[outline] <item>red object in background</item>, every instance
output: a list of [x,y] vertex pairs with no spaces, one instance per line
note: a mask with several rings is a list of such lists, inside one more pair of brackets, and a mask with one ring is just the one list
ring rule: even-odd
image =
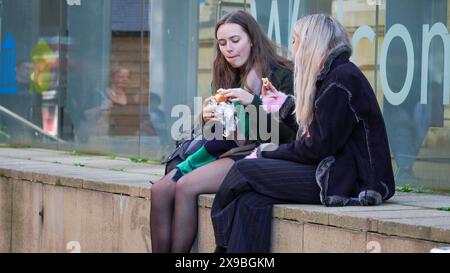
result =
[[51,135],[56,136],[57,136],[58,130],[58,108],[56,105],[52,105],[44,104],[42,107],[43,128],[44,131]]

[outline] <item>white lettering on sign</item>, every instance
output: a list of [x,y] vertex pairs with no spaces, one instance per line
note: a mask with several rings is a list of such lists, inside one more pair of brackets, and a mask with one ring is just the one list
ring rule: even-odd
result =
[[81,4],[81,0],[66,0],[67,5],[72,6],[80,6]]
[[293,6],[293,10],[292,17],[289,28],[288,41],[288,47],[289,49],[292,47],[293,41],[293,34],[292,36],[293,29],[297,20],[298,20],[299,14],[300,0],[295,0]]
[[344,18],[344,7],[343,0],[338,0],[337,3],[337,17],[338,21],[342,23]]
[[250,11],[251,15],[255,18],[257,18],[256,4],[255,0],[251,0],[249,1],[250,7]]
[[440,36],[443,42],[444,46],[444,69],[443,100],[443,104],[449,105],[450,79],[450,36],[444,24],[439,22],[430,29],[428,24],[423,25],[422,46],[422,52],[421,83],[421,104],[427,104],[428,80],[429,53],[430,49],[431,40],[436,36]]
[[[380,76],[383,93],[389,103],[393,105],[399,105],[403,103],[410,93],[412,85],[415,67],[415,54],[413,44],[410,33],[404,25],[400,24],[394,24],[387,32],[381,47],[380,66]],[[444,61],[443,76],[443,105],[450,105],[450,36],[446,27],[443,23],[439,22],[430,27],[427,23],[423,25],[422,33],[421,88],[421,95],[420,100],[421,104],[427,104],[429,59],[430,45],[434,37],[439,36],[443,42],[444,48],[443,57]],[[406,68],[406,77],[402,88],[395,91],[391,89],[387,77],[387,56],[390,45],[395,38],[401,39],[405,46],[407,59]],[[267,34],[271,39],[274,36],[276,43],[281,44],[281,38],[280,15],[278,5],[278,0],[272,0]],[[364,38],[368,39],[370,43],[374,43],[377,38],[374,30],[370,26],[362,25],[355,32],[352,38],[353,51],[356,52],[359,42]],[[299,13],[301,0],[294,0],[292,6],[292,15],[290,19],[287,40],[288,49],[292,47],[292,32],[296,22],[299,18]],[[342,0],[338,0],[337,5],[337,13],[338,19],[342,22],[344,15],[344,8]],[[256,0],[249,0],[252,15],[257,19],[256,4]],[[383,5],[385,0],[367,0],[367,5]]]
[[[398,24],[394,24],[389,30],[386,34],[381,50],[380,65],[380,73],[381,81],[383,92],[388,102],[394,105],[400,105],[407,97],[410,91],[412,85],[414,70],[414,50],[412,40],[410,35],[408,31],[404,25]],[[394,92],[390,87],[387,78],[387,55],[389,47],[392,41],[395,37],[399,37],[404,43],[406,48],[407,58],[407,65],[406,70],[407,72],[405,82],[402,88],[399,92]]]
[[[361,26],[357,29],[353,35],[352,39],[352,43],[353,51],[356,52],[357,47],[359,43],[363,38],[367,38],[370,42],[371,43],[373,43],[375,36],[376,35],[372,28],[366,25],[362,26]],[[351,60],[352,61],[354,62],[354,59],[352,55]]]
[[273,31],[275,31],[275,41],[277,44],[281,44],[281,34],[280,23],[278,7],[278,1],[276,0],[272,0],[271,11],[270,15],[268,33],[268,37],[272,39]]

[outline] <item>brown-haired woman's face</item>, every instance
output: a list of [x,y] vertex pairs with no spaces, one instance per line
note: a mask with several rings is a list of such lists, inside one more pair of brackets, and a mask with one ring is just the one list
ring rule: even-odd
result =
[[220,26],[217,31],[217,40],[219,48],[221,52],[229,64],[234,68],[238,68],[242,66],[248,61],[251,51],[252,44],[249,37],[240,25],[233,23],[227,23]]

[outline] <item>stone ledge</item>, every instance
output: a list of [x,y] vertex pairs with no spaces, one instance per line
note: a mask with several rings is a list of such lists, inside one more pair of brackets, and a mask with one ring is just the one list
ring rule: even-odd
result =
[[[58,170],[49,170],[48,167],[40,169],[34,167],[27,170],[27,168],[22,168],[21,170],[11,169],[6,169],[4,165],[0,162],[0,176],[16,179],[51,185],[68,187],[105,192],[145,198],[150,198],[150,192],[149,194],[150,185],[149,181],[154,177],[147,175],[128,174],[120,175],[113,171],[103,170],[101,171],[102,175],[97,174],[93,176],[84,174],[80,174],[80,170],[71,169],[68,167],[57,174]],[[87,173],[96,170],[86,168],[82,171]],[[16,162],[20,163],[24,162]]]
[[[411,205],[411,202],[404,202],[409,205],[402,205],[395,195],[390,201],[380,206],[374,207],[326,207],[318,205],[275,205],[273,215],[275,219],[284,220],[301,223],[307,223],[341,228],[355,231],[376,233],[382,235],[386,235],[444,243],[450,243],[450,212],[435,210],[437,208]],[[213,195],[201,195],[198,203],[201,208],[211,208],[213,199]],[[401,193],[397,195],[404,200],[414,200],[417,194],[407,194]],[[423,200],[427,197],[430,201],[434,200],[436,196],[420,194]],[[449,206],[450,202],[450,197],[446,197],[441,207]],[[444,200],[444,196],[438,196],[440,198]]]
[[[318,251],[323,247],[328,247],[328,250],[335,250],[364,252],[369,238],[376,238],[387,244],[387,249],[398,250],[393,242],[399,242],[399,245],[412,247],[418,251],[425,249],[429,246],[437,246],[450,243],[450,212],[436,210],[441,207],[450,207],[450,197],[443,195],[404,193],[398,193],[388,202],[378,207],[339,207],[329,208],[322,206],[292,204],[274,206],[274,251],[293,252],[311,252]],[[105,157],[91,156],[71,156],[58,151],[35,149],[12,149],[0,148],[0,176],[12,180],[30,181],[41,185],[56,186],[60,189],[77,189],[128,196],[146,199],[150,198],[150,181],[157,181],[163,175],[163,166],[157,165],[132,163],[124,159],[113,160]],[[214,194],[199,195],[198,203],[199,209],[199,233],[196,252],[211,252],[214,245],[211,223],[209,216]],[[345,244],[345,240],[336,239],[329,242],[315,242],[305,239],[306,234],[328,234],[324,237],[328,238],[333,234],[341,234],[346,238],[355,238],[354,244]],[[294,239],[286,238],[287,234],[292,235]],[[145,200],[146,207],[150,203]],[[141,221],[147,222],[148,218]]]
[[144,164],[140,164],[129,162],[123,159],[114,160],[103,157],[95,156],[71,156],[59,151],[55,151],[38,149],[22,149],[0,148],[0,176],[45,184],[91,190],[132,196],[146,198],[150,198],[150,194],[149,190],[151,185],[149,182],[158,180],[163,175],[163,166],[159,165]]

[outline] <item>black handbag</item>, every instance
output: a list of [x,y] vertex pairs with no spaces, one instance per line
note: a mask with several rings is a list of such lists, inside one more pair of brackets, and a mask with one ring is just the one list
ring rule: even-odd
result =
[[176,148],[164,158],[160,163],[165,164],[165,174],[169,173],[172,170],[180,163],[186,159],[190,155],[194,153],[204,145],[208,141],[204,139],[203,140],[202,135],[195,137],[195,130],[192,130],[189,139],[180,140],[176,142]]

